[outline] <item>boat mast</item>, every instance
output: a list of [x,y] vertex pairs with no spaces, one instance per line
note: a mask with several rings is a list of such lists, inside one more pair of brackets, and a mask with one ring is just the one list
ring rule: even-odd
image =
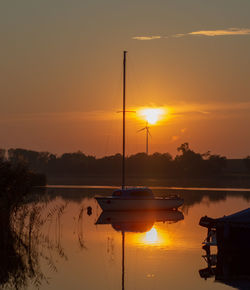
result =
[[146,155],[148,155],[148,137],[149,133],[148,120],[146,123],[146,128],[145,126],[146,130]]
[[125,122],[126,104],[126,57],[127,51],[124,51],[123,54],[123,112],[123,148],[122,165],[122,189],[126,188],[125,187]]
[[124,286],[125,282],[125,233],[126,232],[122,231],[122,290],[126,289],[125,288]]

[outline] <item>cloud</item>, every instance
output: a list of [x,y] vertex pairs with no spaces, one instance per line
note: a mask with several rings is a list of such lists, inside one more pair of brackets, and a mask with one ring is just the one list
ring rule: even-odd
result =
[[183,33],[180,33],[178,34],[172,35],[174,36],[172,37],[179,38],[187,35]]
[[153,36],[136,36],[131,38],[134,40],[149,40],[162,39],[163,37],[164,36],[155,35]]
[[[215,119],[219,119],[243,117],[249,116],[250,108],[250,102],[243,102],[221,103],[217,102],[215,103],[207,103],[201,104],[197,103],[189,104],[184,103],[174,104],[168,107],[170,112],[168,122],[173,122],[187,120],[192,120]],[[186,131],[182,132],[183,134]]]
[[[193,32],[184,33],[180,33],[170,36],[174,38],[179,38],[187,36],[205,36],[209,37],[220,36],[225,36],[250,35],[250,29],[248,28],[230,28],[226,29],[206,30],[191,31]],[[143,36],[136,36],[131,38],[134,40],[151,40],[164,39],[169,37],[167,36],[163,36],[157,35],[149,36],[145,35]]]
[[[250,35],[250,29],[244,28],[228,28],[230,29],[218,30],[203,30],[191,32],[186,34],[186,35],[190,35],[207,36],[211,37],[214,36],[224,36],[241,35]],[[179,37],[181,36],[185,36],[185,34],[183,35],[178,34],[175,36]]]
[[[244,114],[250,115],[250,102],[246,102],[208,103],[199,104],[201,103],[187,103],[183,102],[169,105],[157,106],[158,109],[164,112],[160,124],[168,121],[172,119],[178,119],[182,117],[187,118],[214,118],[215,115],[231,116],[233,114],[237,114],[241,116]],[[0,123],[12,123],[31,122],[35,121],[42,122],[92,122],[115,121],[122,119],[122,114],[117,114],[117,109],[106,111],[99,110],[91,111],[59,112],[24,113],[2,113],[0,116]],[[128,120],[133,120],[137,119],[137,115],[132,113],[127,115]],[[145,109],[145,107],[130,107],[131,111],[138,111],[141,109]],[[184,126],[180,131],[181,135],[186,132],[186,128]]]

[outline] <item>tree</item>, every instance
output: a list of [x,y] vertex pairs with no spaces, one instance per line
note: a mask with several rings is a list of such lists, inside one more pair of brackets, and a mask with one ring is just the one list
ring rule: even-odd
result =
[[186,142],[182,144],[177,148],[177,149],[178,152],[182,152],[182,155],[184,155],[184,153],[190,151],[189,145],[190,144]]
[[247,169],[247,171],[250,171],[250,156],[246,156],[248,157],[244,158],[244,162],[245,166]]
[[181,146],[177,148],[177,151],[182,153],[181,154],[176,156],[175,160],[177,164],[178,168],[177,171],[182,175],[187,177],[189,176],[196,177],[201,176],[204,170],[203,166],[203,162],[202,155],[198,153],[196,153],[192,150],[189,148],[189,144],[184,142]]
[[0,160],[5,160],[6,158],[6,150],[4,149],[0,149]]
[[210,176],[211,175],[216,175],[221,174],[223,170],[226,166],[227,162],[226,157],[218,155],[214,154],[216,155],[209,155],[208,159],[206,160]]

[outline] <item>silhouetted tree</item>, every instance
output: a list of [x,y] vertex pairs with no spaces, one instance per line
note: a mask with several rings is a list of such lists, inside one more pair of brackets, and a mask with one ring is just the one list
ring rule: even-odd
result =
[[194,152],[195,151],[191,150],[188,143],[184,143],[176,149],[182,154],[177,155],[175,159],[178,165],[178,172],[184,176],[197,177],[208,177],[222,174],[223,170],[226,166],[227,162],[226,157],[218,155],[211,155],[210,151],[202,154]]
[[0,149],[0,160],[4,161],[6,158],[6,150],[4,149]]
[[[223,171],[226,166],[226,158],[219,155],[212,155],[209,151],[202,154],[190,149],[189,143],[185,142],[177,148],[179,154],[173,159],[169,153],[162,154],[157,152],[151,155],[143,153],[139,153],[126,157],[126,172],[127,176],[135,177],[158,178],[172,178],[189,177],[196,178],[200,177],[204,178],[223,174]],[[122,158],[121,154],[117,154],[100,158],[93,156],[89,156],[80,151],[69,153],[65,153],[60,156],[57,156],[48,152],[38,152],[30,150],[20,149],[10,149],[8,152],[10,164],[17,164],[21,162],[34,172],[46,173],[49,176],[57,176],[61,179],[63,176],[80,177],[93,177],[97,176],[108,177],[117,177],[121,175],[122,162]]]
[[45,175],[31,173],[27,166],[19,162],[19,163],[14,164],[9,161],[0,160],[0,203],[6,208],[11,211],[14,206],[21,201],[22,201],[23,197],[29,193],[32,186],[35,185],[46,185],[46,179]]
[[177,151],[182,153],[181,154],[176,156],[175,161],[176,161],[178,166],[178,170],[181,175],[186,177],[191,176],[189,177],[202,176],[204,167],[202,155],[198,153],[196,153],[192,150],[189,148],[189,144],[188,143],[184,143],[179,147],[178,146]]
[[17,164],[19,163],[26,164],[29,168],[31,170],[38,173],[45,173],[47,169],[49,161],[53,158],[54,158],[54,155],[48,152],[39,152],[31,150],[21,149],[20,148],[14,149],[13,148],[8,150],[8,157],[9,161],[13,164]]
[[250,156],[246,156],[248,157],[244,158],[244,162],[245,166],[249,172],[250,170]]
[[226,167],[227,163],[226,157],[218,155],[209,155],[209,156],[205,164],[206,164],[208,170],[210,175],[217,175],[222,174],[224,168]]

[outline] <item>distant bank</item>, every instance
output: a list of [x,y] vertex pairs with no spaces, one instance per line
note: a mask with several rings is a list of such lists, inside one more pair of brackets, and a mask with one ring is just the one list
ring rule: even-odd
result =
[[[177,149],[179,154],[174,157],[167,153],[155,153],[150,155],[143,153],[139,153],[132,155],[126,157],[126,184],[131,185],[185,187],[221,187],[250,188],[250,156],[243,159],[228,159],[224,156],[213,154],[209,151],[204,153],[197,153],[190,148],[188,143],[183,143]],[[35,174],[41,174],[47,178],[47,184],[62,185],[112,185],[119,186],[121,182],[122,157],[121,154],[117,154],[100,158],[87,155],[79,151],[72,153],[65,153],[60,156],[46,152],[40,152],[17,148],[18,149],[0,150],[0,158],[9,162],[13,165],[22,164]]]

